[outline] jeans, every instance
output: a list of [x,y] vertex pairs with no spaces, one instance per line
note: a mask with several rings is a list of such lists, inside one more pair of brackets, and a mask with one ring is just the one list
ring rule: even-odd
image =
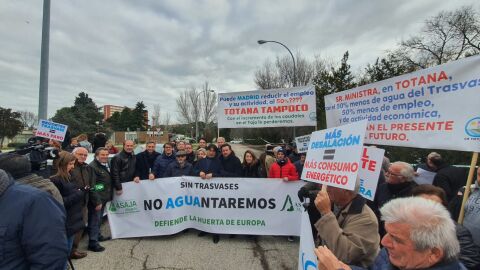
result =
[[100,234],[100,228],[103,215],[105,207],[105,204],[102,204],[102,207],[100,211],[95,211],[95,206],[93,206],[89,204],[88,207],[88,227],[89,243],[89,247],[98,245],[99,243],[98,239]]

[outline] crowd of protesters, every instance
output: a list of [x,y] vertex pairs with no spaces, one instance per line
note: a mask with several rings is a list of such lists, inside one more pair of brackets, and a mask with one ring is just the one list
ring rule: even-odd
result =
[[[4,245],[3,259],[0,263],[0,269],[25,269],[46,266],[50,269],[66,269],[67,258],[78,259],[88,256],[86,252],[79,250],[78,245],[86,228],[88,235],[88,251],[101,252],[106,249],[99,243],[111,239],[99,232],[106,203],[115,196],[121,196],[123,192],[122,184],[127,182],[154,181],[159,178],[182,176],[197,176],[205,180],[220,177],[253,178],[277,178],[287,181],[299,181],[302,173],[306,153],[298,153],[295,146],[277,147],[258,156],[251,150],[246,150],[241,161],[223,137],[217,138],[216,144],[208,144],[204,138],[200,139],[197,150],[190,144],[182,141],[163,143],[163,153],[156,152],[156,142],[146,142],[145,151],[134,154],[135,143],[129,139],[125,141],[120,152],[106,139],[105,135],[97,134],[91,144],[85,135],[81,134],[62,147],[60,143],[50,140],[50,145],[60,150],[59,158],[54,161],[51,179],[45,179],[31,172],[30,163],[26,157],[15,154],[4,154],[0,156],[0,216],[9,218],[0,220],[0,236],[8,240]],[[386,158],[379,179],[376,195],[374,201],[366,201],[359,193],[359,180],[353,191],[330,187],[324,191],[319,184],[308,183],[297,192],[300,199],[311,198],[308,210],[317,248],[315,252],[319,259],[319,269],[452,269],[480,269],[480,168],[465,208],[465,221],[463,226],[453,222],[458,218],[465,182],[464,175],[456,168],[447,164],[438,153],[432,152],[420,168],[436,173],[432,185],[418,185],[415,181],[416,172],[410,164],[400,161],[390,163]],[[87,154],[94,152],[94,160],[87,165]],[[213,234],[213,242],[217,244],[220,239],[219,234]],[[15,228],[21,228],[22,232],[18,233]]]

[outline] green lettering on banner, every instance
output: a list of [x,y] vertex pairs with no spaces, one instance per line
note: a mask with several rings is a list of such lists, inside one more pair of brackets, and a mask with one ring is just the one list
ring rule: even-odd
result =
[[[285,208],[287,212],[288,210],[289,212],[294,211],[294,208],[293,203],[290,196],[288,195],[287,195],[283,206],[281,210],[279,211],[285,211]],[[287,210],[286,208],[288,203],[289,206]]]

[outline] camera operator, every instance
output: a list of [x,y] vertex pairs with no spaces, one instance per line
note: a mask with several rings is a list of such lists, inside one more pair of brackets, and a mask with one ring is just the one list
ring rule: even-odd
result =
[[32,172],[31,163],[25,156],[13,153],[6,153],[0,155],[0,169],[2,169],[11,175],[15,179],[17,183],[26,184],[45,191],[53,196],[59,203],[63,205],[63,200],[61,195],[58,190],[55,186],[49,179],[45,179]]
[[1,239],[0,244],[2,248],[1,252],[0,269],[64,269],[67,260],[68,254],[65,226],[65,211],[63,206],[48,194],[36,188],[26,185],[16,183],[4,170],[0,169],[0,217]]

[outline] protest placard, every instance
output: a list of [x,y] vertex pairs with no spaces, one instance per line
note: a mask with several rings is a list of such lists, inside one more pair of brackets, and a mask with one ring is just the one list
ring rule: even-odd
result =
[[342,126],[335,128],[318,131],[312,133],[309,147],[307,154],[301,179],[321,184],[352,190],[354,189],[357,175],[360,168],[360,161],[367,122],[366,120]]
[[480,71],[480,56],[473,56],[463,59],[374,83],[329,95],[325,97],[327,125],[330,128],[366,119],[369,120],[365,143],[399,146],[440,149],[458,150],[480,152],[480,79],[478,75]]
[[378,182],[383,160],[385,150],[373,147],[364,147],[362,151],[362,155],[360,160],[361,166],[359,172],[360,183],[360,187],[359,194],[365,198],[372,201],[374,200]]
[[41,119],[39,123],[35,136],[43,137],[45,138],[52,139],[63,142],[64,141],[66,132],[68,128],[68,126],[63,124],[56,123],[51,121]]
[[300,136],[295,138],[296,145],[298,153],[306,153],[308,150],[309,143],[310,141],[311,135],[303,135],[305,136]]
[[230,93],[220,93],[218,97],[217,116],[219,128],[250,128],[279,127],[286,126],[290,127],[295,126],[316,126],[316,103],[315,90],[314,86],[304,86],[302,87],[249,91]]
[[316,270],[318,262],[317,263],[317,258],[314,252],[315,246],[309,216],[307,211],[303,211],[301,218],[301,229],[299,251],[298,270]]

